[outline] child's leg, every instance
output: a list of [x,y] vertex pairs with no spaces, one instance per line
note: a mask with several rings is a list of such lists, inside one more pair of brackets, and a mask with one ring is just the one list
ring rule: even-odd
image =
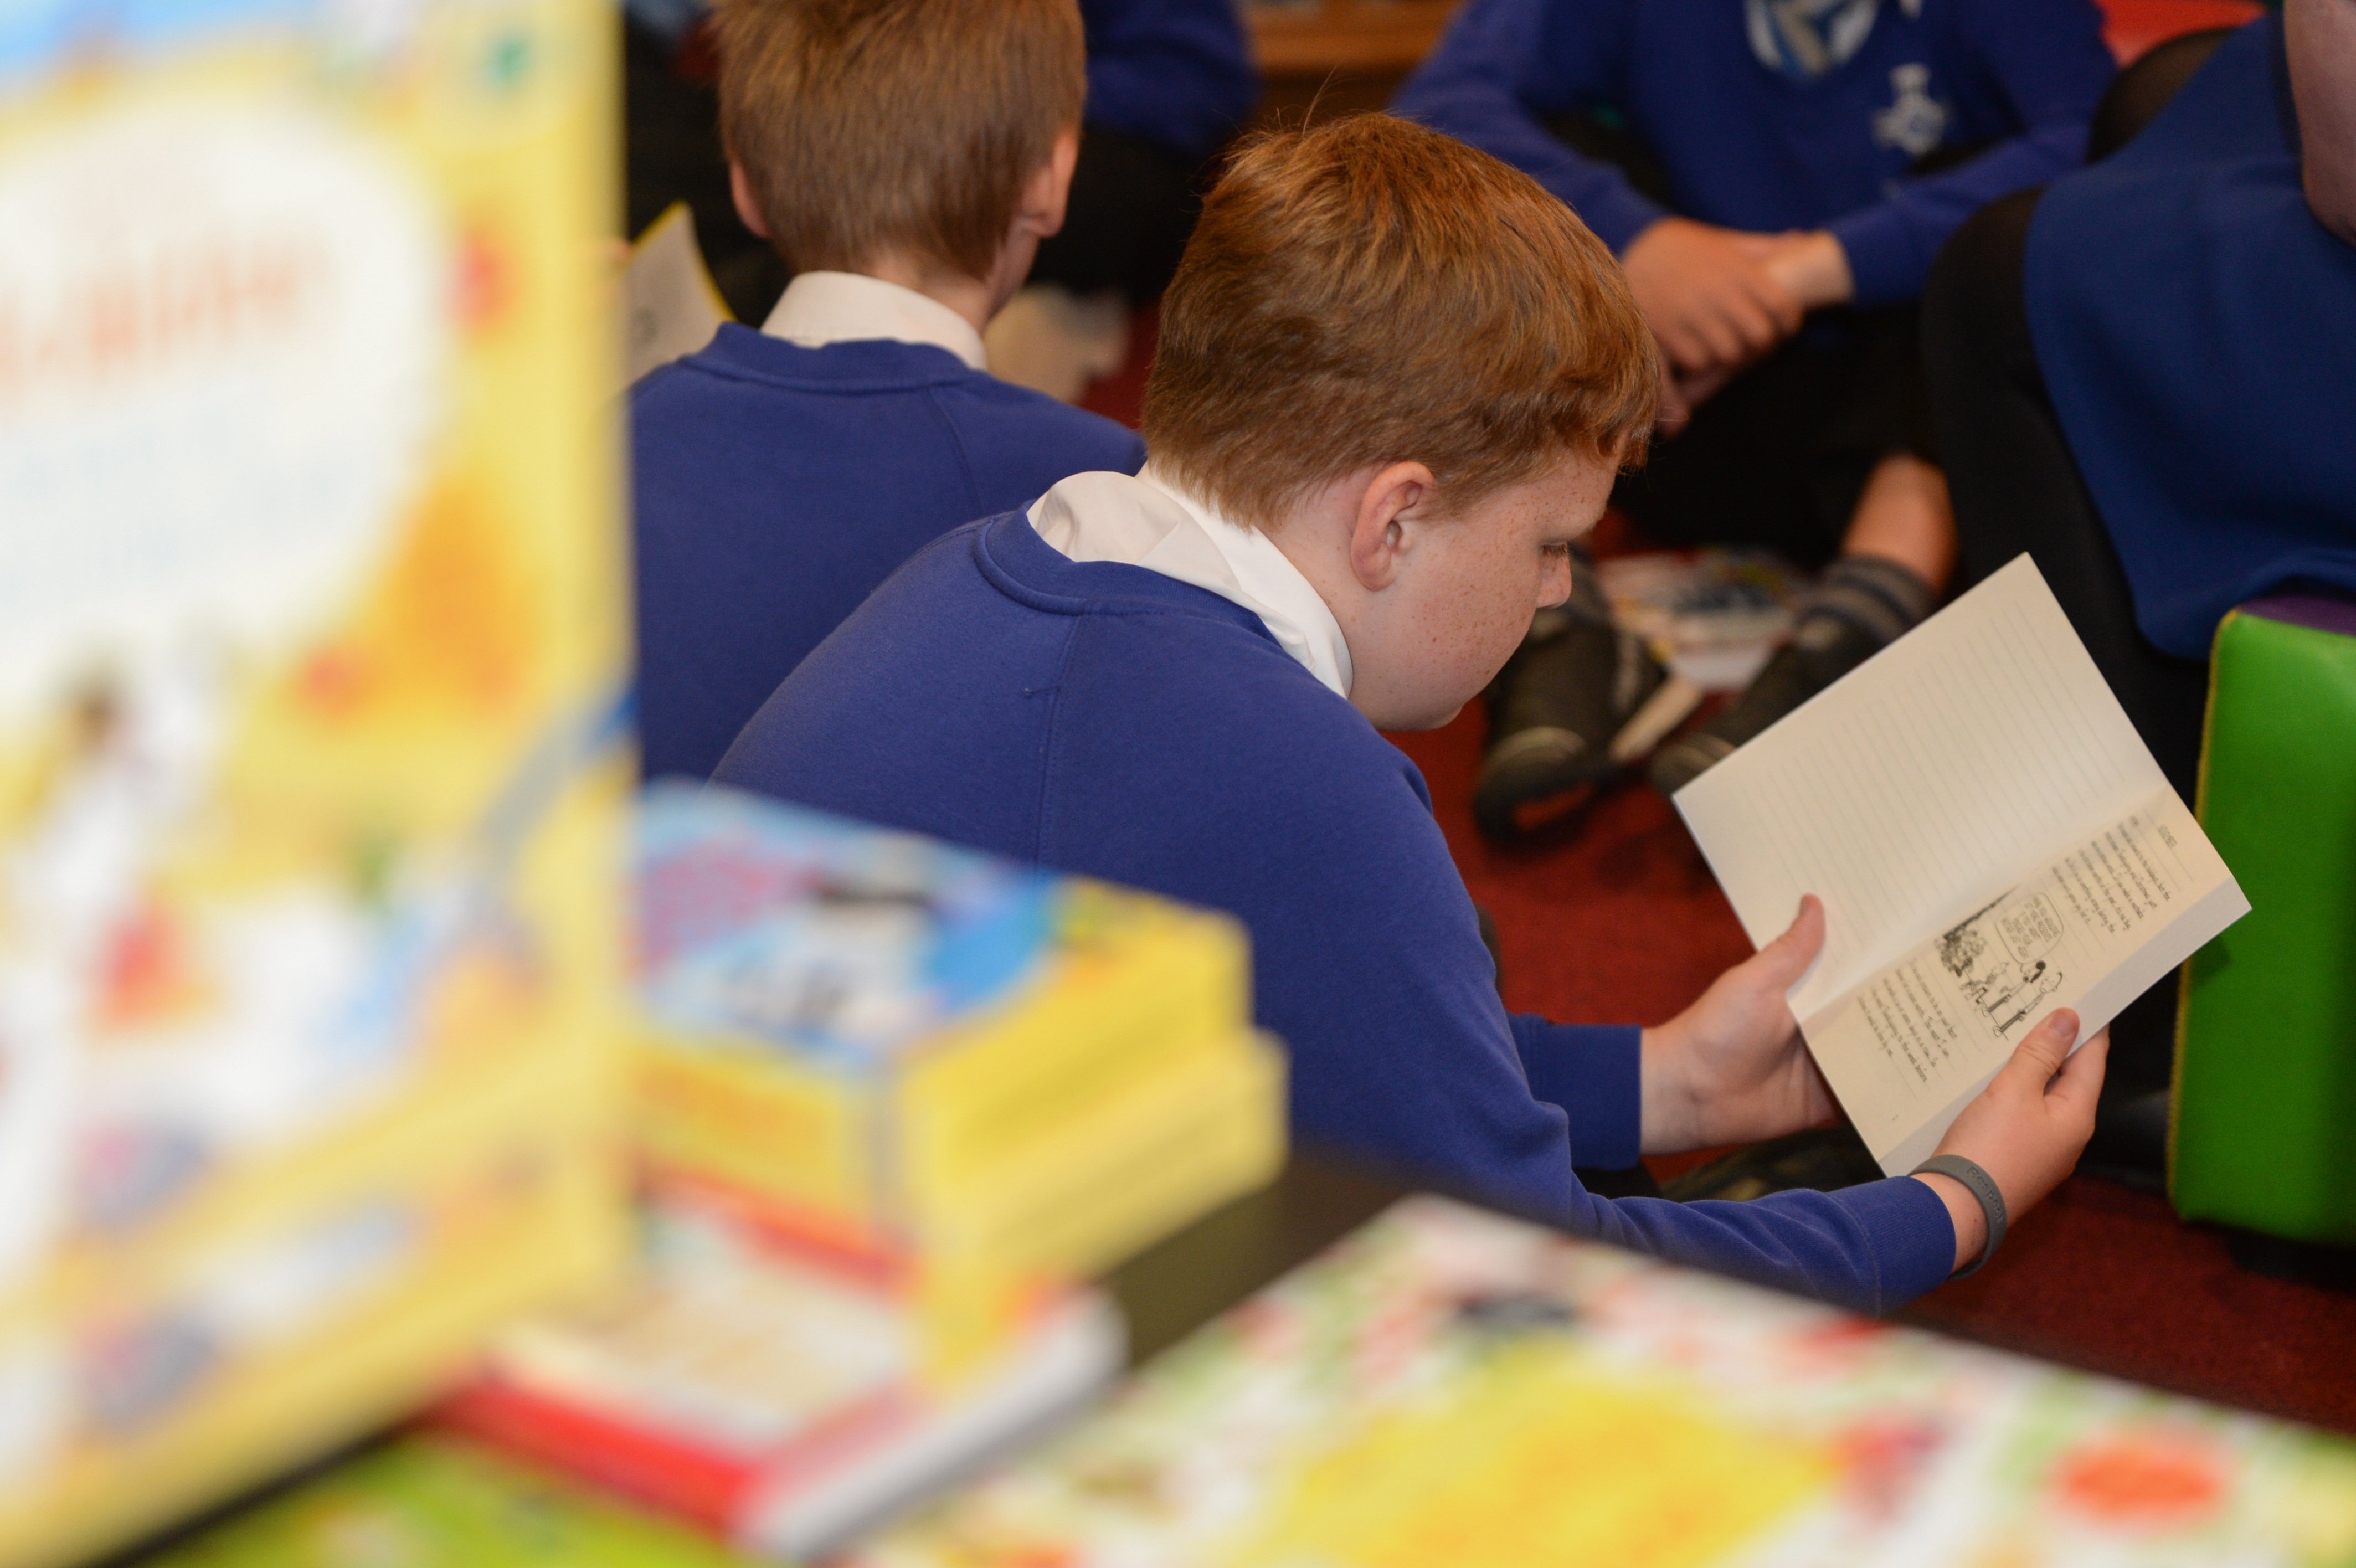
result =
[[1815,587],[1798,605],[1793,636],[1742,693],[1704,725],[1661,748],[1649,773],[1656,787],[1672,793],[1919,623],[1937,603],[1954,571],[1958,538],[1944,476],[1931,456],[1936,449],[1921,361],[1919,320],[1914,310],[1902,308],[1859,320],[1853,354],[1830,362],[1840,384],[1815,412],[1807,460],[1818,515],[1840,520],[1839,544]]
[[1955,522],[1944,472],[1937,467],[1907,452],[1886,456],[1873,469],[1842,545],[1843,557],[1874,557],[1904,567],[1934,591],[1944,589],[1954,567],[1957,546]]
[[1868,476],[1838,555],[1798,607],[1792,637],[1741,694],[1711,720],[1660,749],[1649,770],[1655,786],[1671,794],[1918,624],[1933,608],[1954,569],[1957,538],[1944,477],[1937,467],[1907,452],[1882,456]]

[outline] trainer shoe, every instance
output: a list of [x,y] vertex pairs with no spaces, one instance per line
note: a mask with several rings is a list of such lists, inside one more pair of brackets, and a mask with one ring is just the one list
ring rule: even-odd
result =
[[1641,639],[1598,616],[1557,609],[1539,612],[1523,645],[1502,671],[1488,693],[1491,740],[1475,785],[1472,805],[1480,830],[1494,840],[1509,843],[1524,834],[1526,810],[1608,781],[1644,757],[1699,703],[1700,690],[1667,670]]
[[1670,796],[1825,689],[1884,646],[1883,641],[1848,622],[1824,617],[1805,622],[1735,700],[1704,724],[1664,746],[1653,757],[1648,772],[1652,784]]

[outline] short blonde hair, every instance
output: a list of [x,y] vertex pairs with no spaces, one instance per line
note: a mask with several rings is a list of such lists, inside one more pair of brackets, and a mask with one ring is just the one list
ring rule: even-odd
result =
[[987,277],[1015,216],[1024,183],[1050,160],[1057,134],[1078,126],[1086,91],[1084,29],[1074,0],[721,0],[716,12],[721,134],[730,157],[745,169],[771,242],[792,270],[857,270],[894,249],[969,276]]
[[1212,193],[1162,307],[1159,346],[1148,385],[1142,430],[1153,461],[1240,522],[1265,527],[1310,490],[1372,463],[1419,460],[1433,471],[1444,510],[1466,506],[1575,452],[1624,463],[1640,459],[1656,411],[1659,371],[1652,335],[1610,251],[1559,201],[1526,175],[1466,145],[1398,118],[1369,113],[1256,137],[1242,147]]

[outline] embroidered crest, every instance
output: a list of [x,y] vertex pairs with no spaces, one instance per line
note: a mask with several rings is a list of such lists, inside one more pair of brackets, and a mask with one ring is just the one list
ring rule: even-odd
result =
[[1928,92],[1929,70],[1925,65],[1913,63],[1895,67],[1890,73],[1894,97],[1891,105],[1873,114],[1873,136],[1878,144],[1902,150],[1911,156],[1919,157],[1941,145],[1951,112]]
[[[1853,57],[1870,33],[1879,9],[1879,0],[1746,0],[1746,30],[1755,56],[1765,67],[1801,81],[1813,81]],[[1904,0],[1905,4],[1919,6],[1920,0]]]

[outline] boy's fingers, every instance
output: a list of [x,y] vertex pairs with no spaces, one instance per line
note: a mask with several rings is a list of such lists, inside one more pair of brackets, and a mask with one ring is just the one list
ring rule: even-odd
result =
[[1796,329],[1804,315],[1797,299],[1772,276],[1762,271],[1753,276],[1750,298],[1768,318],[1771,326],[1779,338]]
[[1821,950],[1825,938],[1825,920],[1822,904],[1814,895],[1804,897],[1791,926],[1760,950],[1759,958],[1764,961],[1768,975],[1779,987],[1786,987],[1800,977]]
[[2072,1106],[2082,1105],[2089,1111],[2098,1097],[2105,1076],[2109,1036],[2106,1028],[2094,1036],[2068,1058],[2051,1081],[2048,1090],[2049,1097]]
[[1660,334],[1663,346],[1672,362],[1682,371],[1697,372],[1707,369],[1711,360],[1700,338],[1687,328],[1678,324]]
[[1730,363],[1741,357],[1741,345],[1738,333],[1715,311],[1704,314],[1695,322],[1693,329],[1697,339],[1707,350],[1708,363]]
[[2006,1070],[2033,1075],[2037,1088],[2041,1091],[2065,1062],[2079,1025],[2076,1015],[2065,1007],[2049,1015],[2023,1037]]
[[1772,346],[1777,335],[1774,322],[1766,309],[1755,299],[1744,293],[1729,296],[1721,311],[1729,327],[1738,338],[1744,351],[1754,353]]

